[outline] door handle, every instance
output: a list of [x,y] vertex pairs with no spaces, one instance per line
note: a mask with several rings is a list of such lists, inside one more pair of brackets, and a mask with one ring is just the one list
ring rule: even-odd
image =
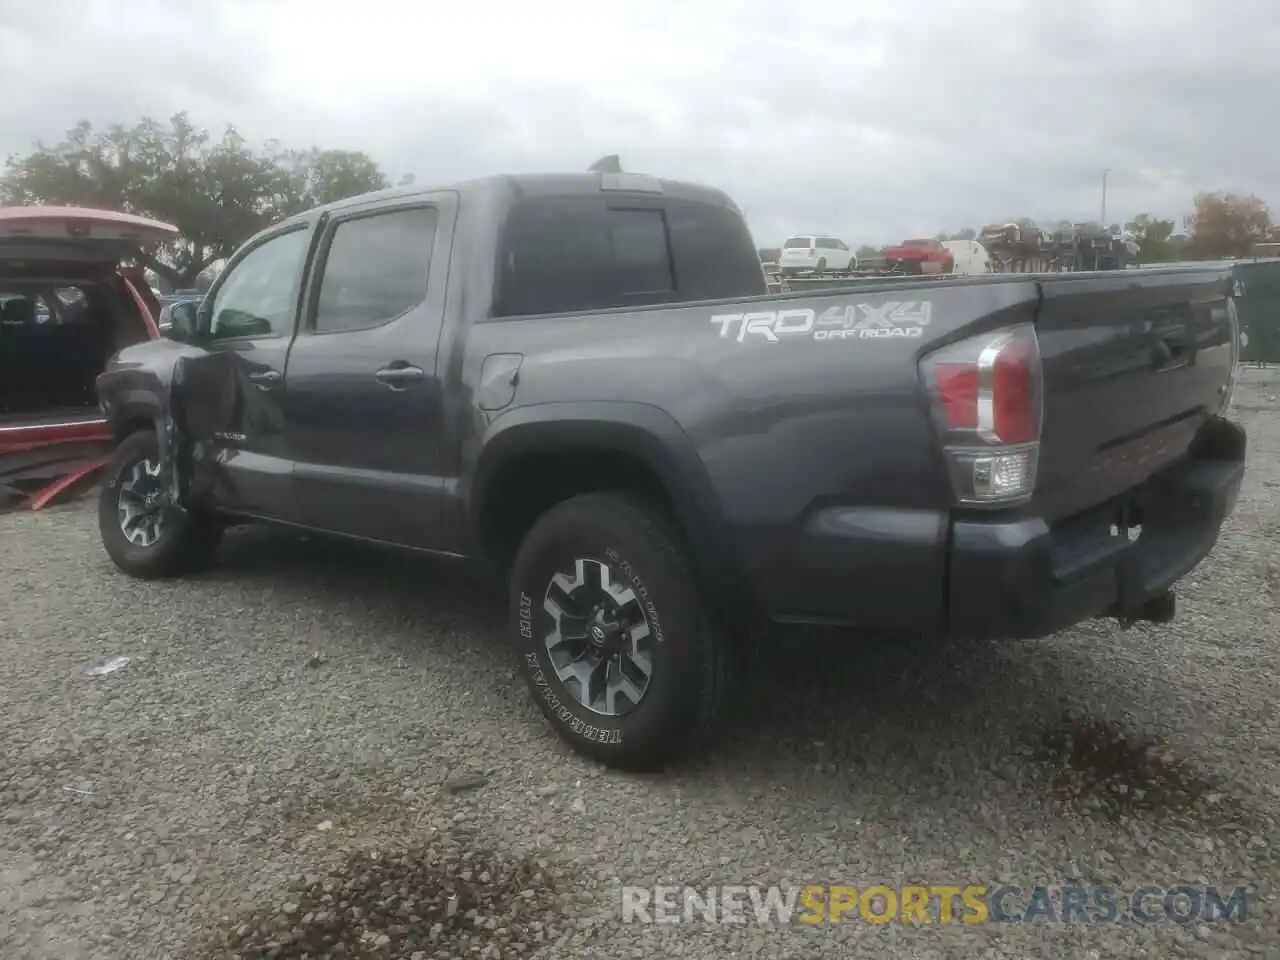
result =
[[272,369],[250,372],[247,378],[262,390],[269,390],[282,379],[280,372]]
[[405,364],[400,365],[391,365],[380,370],[375,375],[375,379],[389,388],[395,390],[404,390],[407,382],[422,379],[425,375],[425,371],[421,367]]

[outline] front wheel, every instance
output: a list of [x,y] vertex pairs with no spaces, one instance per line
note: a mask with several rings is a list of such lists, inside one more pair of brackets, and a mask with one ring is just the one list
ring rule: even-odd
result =
[[645,502],[624,494],[580,495],[553,508],[538,521],[523,542],[514,563],[511,585],[512,627],[519,650],[519,664],[537,704],[558,734],[579,752],[614,767],[636,769],[655,768],[687,749],[711,728],[727,678],[724,641],[697,586],[680,541],[663,514]]
[[99,529],[104,548],[117,567],[128,575],[141,579],[168,578],[195,571],[212,562],[224,526],[215,518],[175,509],[164,483],[157,437],[153,430],[140,430],[123,439],[107,468],[106,479],[100,491],[98,506]]

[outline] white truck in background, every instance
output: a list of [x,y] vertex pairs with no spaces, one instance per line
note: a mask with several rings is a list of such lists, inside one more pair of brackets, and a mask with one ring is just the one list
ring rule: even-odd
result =
[[941,244],[953,254],[953,275],[980,276],[993,272],[992,258],[986,248],[978,240],[948,240]]

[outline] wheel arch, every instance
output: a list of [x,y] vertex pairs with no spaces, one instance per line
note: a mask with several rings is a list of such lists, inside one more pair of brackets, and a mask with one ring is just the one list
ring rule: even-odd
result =
[[[498,499],[522,481],[521,468],[532,464],[578,466],[587,474],[615,458],[629,467],[640,466],[644,472],[635,486],[658,495],[684,539],[696,572],[719,606],[736,605],[748,597],[747,580],[740,566],[711,480],[691,439],[670,415],[649,403],[609,402],[556,402],[520,408],[496,419],[482,440],[470,489],[468,513],[472,541],[482,550],[491,539],[488,521]],[[589,476],[569,477],[558,490],[569,494],[618,487],[616,482],[594,487],[593,479],[612,480],[612,474],[603,478]],[[528,521],[566,497],[553,494]]]
[[148,391],[140,390],[129,390],[110,406],[108,417],[108,422],[114,441],[118,444],[131,434],[140,429],[153,428],[160,434],[163,421],[162,406],[158,397]]

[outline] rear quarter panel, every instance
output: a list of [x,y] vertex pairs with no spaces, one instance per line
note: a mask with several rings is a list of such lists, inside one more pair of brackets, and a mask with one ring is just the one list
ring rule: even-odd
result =
[[[630,311],[484,322],[473,326],[465,348],[464,382],[478,383],[485,356],[502,353],[523,355],[512,404],[491,414],[474,409],[477,446],[518,412],[539,404],[633,404],[664,412],[687,438],[711,490],[733,550],[771,609],[785,610],[805,524],[824,505],[841,504],[870,510],[868,517],[906,516],[933,548],[931,555],[941,565],[949,491],[918,382],[917,362],[923,352],[959,335],[1032,318],[1038,294],[1034,282],[956,282],[947,284],[889,283],[814,296],[800,294]],[[940,569],[929,588],[943,589]]]

